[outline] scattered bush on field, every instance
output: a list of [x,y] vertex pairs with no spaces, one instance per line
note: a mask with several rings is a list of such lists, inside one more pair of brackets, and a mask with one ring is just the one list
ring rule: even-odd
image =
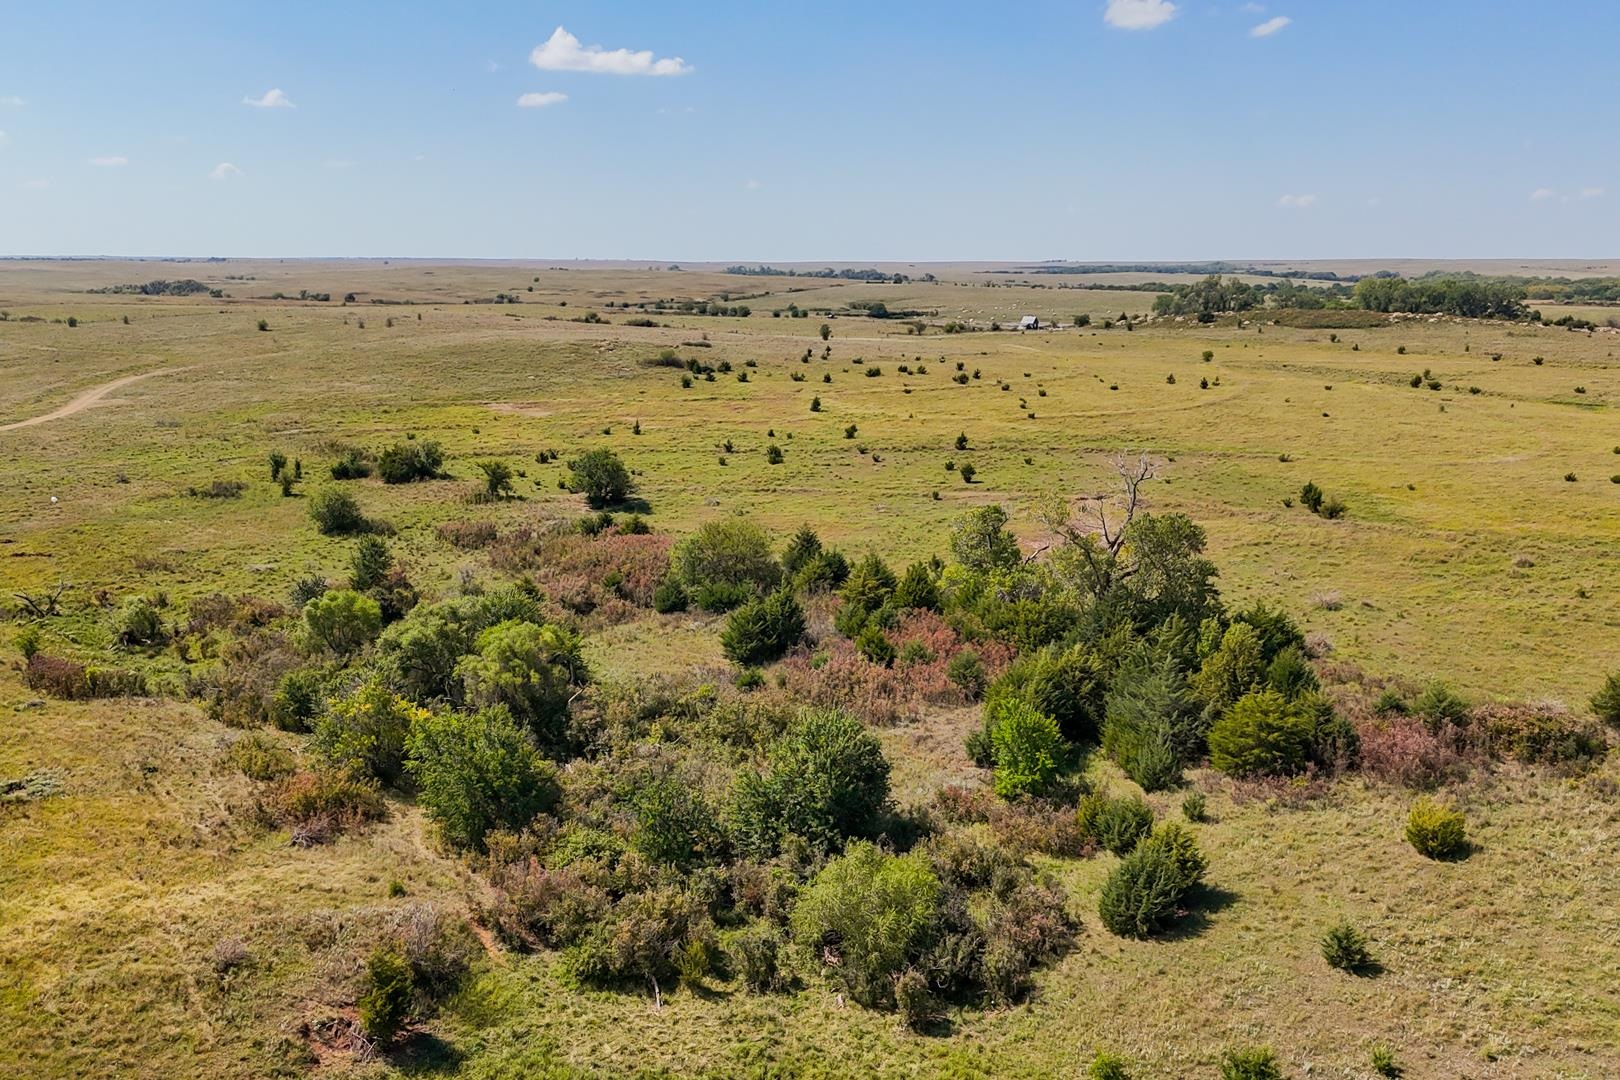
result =
[[1346,920],[1330,927],[1321,940],[1321,952],[1326,962],[1333,968],[1352,974],[1361,974],[1372,969],[1374,962],[1365,936]]
[[1435,860],[1453,860],[1467,853],[1468,845],[1464,815],[1460,812],[1426,796],[1414,802],[1409,812],[1405,832],[1406,838],[1413,848],[1426,857]]

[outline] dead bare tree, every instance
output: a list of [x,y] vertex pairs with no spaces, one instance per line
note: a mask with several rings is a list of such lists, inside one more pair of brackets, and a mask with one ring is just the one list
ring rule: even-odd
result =
[[17,591],[12,594],[26,613],[39,618],[53,617],[61,614],[60,603],[62,597],[70,587],[70,583],[62,579],[50,592],[35,595],[22,591]]
[[1121,566],[1119,557],[1131,525],[1141,506],[1141,486],[1156,475],[1154,461],[1145,451],[1134,457],[1121,452],[1113,458],[1113,467],[1120,480],[1122,490],[1120,495],[1099,494],[1082,497],[1073,508],[1064,500],[1054,500],[1043,516],[1045,526],[1083,563],[1088,588],[1099,597],[1114,584],[1130,575],[1130,568]]

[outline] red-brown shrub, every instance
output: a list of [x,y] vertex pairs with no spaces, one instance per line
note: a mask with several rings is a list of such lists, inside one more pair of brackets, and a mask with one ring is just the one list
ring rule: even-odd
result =
[[552,600],[573,615],[590,616],[597,625],[612,625],[637,617],[638,609],[651,608],[655,589],[668,573],[671,539],[665,534],[627,534],[611,529],[592,537],[556,525],[541,529],[523,528],[496,539],[489,548],[492,566],[505,572],[530,574]]

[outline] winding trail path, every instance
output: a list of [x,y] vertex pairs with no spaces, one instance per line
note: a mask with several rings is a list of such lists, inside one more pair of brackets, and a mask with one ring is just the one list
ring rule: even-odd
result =
[[19,421],[0,425],[0,432],[29,427],[72,416],[101,402],[106,396],[123,387],[152,376],[186,370],[185,368],[164,368],[122,377],[80,393],[64,405],[50,412]]

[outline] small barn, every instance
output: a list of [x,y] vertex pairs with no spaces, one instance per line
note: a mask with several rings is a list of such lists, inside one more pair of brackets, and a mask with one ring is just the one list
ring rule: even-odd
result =
[[1018,327],[1019,330],[1039,330],[1041,327],[1040,321],[1037,316],[1031,315],[1025,315],[1019,320]]

